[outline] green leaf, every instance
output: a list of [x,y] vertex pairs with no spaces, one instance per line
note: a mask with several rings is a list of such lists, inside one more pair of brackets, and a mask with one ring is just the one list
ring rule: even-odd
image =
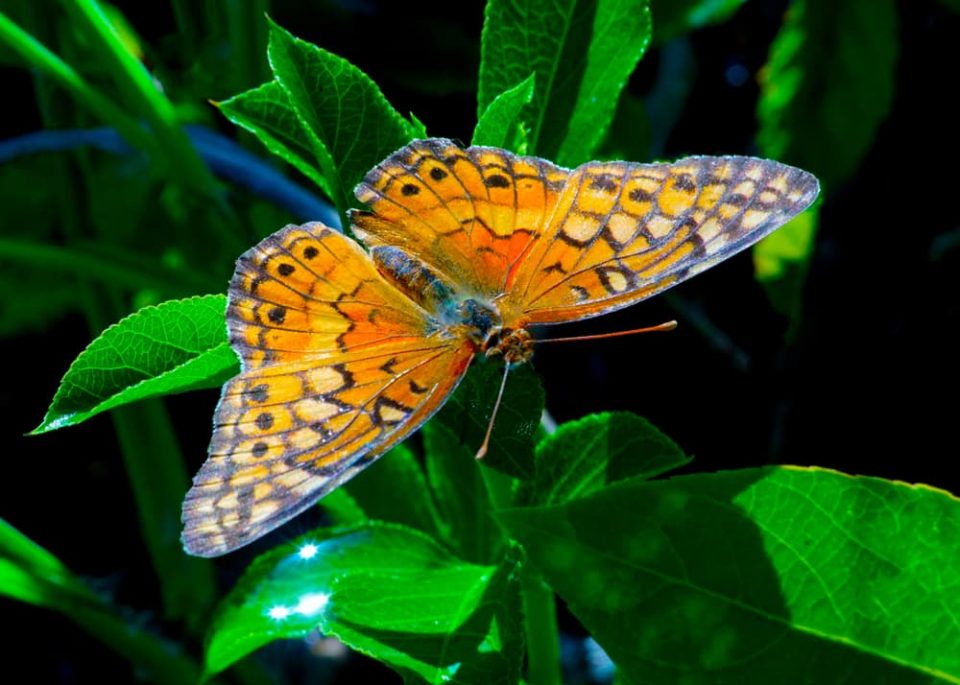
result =
[[423,471],[411,449],[405,444],[399,444],[343,486],[367,520],[378,520],[406,525],[435,537],[438,533],[438,515],[429,491]]
[[651,24],[648,0],[531,0],[522,4],[510,0],[491,0],[487,4],[481,44],[481,60],[478,99],[478,117],[484,112],[497,95],[517,86],[533,71],[537,78],[532,102],[523,118],[530,123],[529,151],[567,166],[574,166],[591,159],[612,121],[620,93],[650,41]]
[[203,388],[218,387],[239,371],[238,361],[228,342],[224,316],[226,301],[224,295],[208,295],[167,302],[142,309],[108,328],[79,355],[65,375],[42,422],[31,434],[38,434],[79,423],[106,410],[143,399]]
[[[532,477],[534,470],[533,462],[534,440],[544,405],[544,392],[538,377],[528,363],[510,370],[502,403],[497,415],[488,451],[482,465],[494,468],[508,475],[525,480]],[[487,430],[491,413],[495,405],[504,370],[502,363],[495,363],[479,358],[471,367],[467,376],[438,415],[437,420],[447,426],[460,444],[474,454],[480,448]]]
[[562,505],[500,512],[497,516],[524,546],[528,557],[632,682],[654,683],[865,683],[956,683],[960,678],[960,598],[960,503],[946,493],[929,488],[800,467],[774,467],[646,481],[629,480]]
[[490,563],[501,556],[505,540],[500,527],[490,515],[491,504],[484,478],[474,452],[461,443],[450,428],[439,421],[428,422],[423,431],[427,473],[440,515],[442,540],[463,559],[477,563]]
[[791,321],[791,328],[786,335],[789,340],[794,335],[801,320],[803,291],[810,259],[814,249],[819,217],[819,203],[800,214],[756,245],[752,251],[756,278],[764,287],[771,304]]
[[377,86],[366,74],[346,60],[293,36],[271,21],[268,54],[272,69],[300,119],[329,152],[335,166],[336,178],[326,177],[331,185],[338,188],[333,197],[342,214],[351,203],[347,196],[370,169],[390,154],[410,141],[417,134],[417,127],[409,123],[390,105]]
[[725,21],[743,4],[744,0],[651,0],[651,6],[654,30],[653,36],[656,43],[662,44],[680,35],[703,27],[707,25]]
[[517,152],[519,128],[523,123],[520,119],[520,113],[524,106],[530,103],[533,97],[535,82],[535,74],[531,73],[527,78],[514,87],[498,95],[487,107],[480,117],[473,134],[472,144],[504,148]]
[[336,179],[334,163],[327,148],[298,117],[281,85],[274,81],[235,96],[217,105],[220,110],[229,120],[251,132],[266,146],[269,151],[285,160],[318,185],[328,198],[334,198],[331,182]]
[[[350,647],[377,658],[407,676],[416,676],[430,683],[517,682],[523,653],[516,560],[506,559],[499,567],[469,564],[456,558],[427,536],[416,531],[391,524],[374,524],[348,531],[321,530],[258,558],[227,598],[213,622],[207,644],[206,673],[217,673],[251,652],[276,639],[302,636],[314,629],[339,638]],[[312,556],[304,559],[303,549],[307,543]]]
[[535,455],[535,473],[532,481],[525,483],[519,495],[519,500],[525,504],[558,504],[588,495],[611,483],[633,477],[650,478],[687,464],[690,460],[676,444],[645,419],[625,412],[590,415],[562,425],[537,445]]
[[144,680],[164,685],[180,685],[197,681],[199,667],[175,644],[165,642],[145,630],[97,595],[53,555],[22,534],[4,520],[0,518],[0,595],[61,613],[130,662]]
[[760,126],[757,141],[763,155],[801,167],[817,175],[827,190],[831,191],[855,172],[873,141],[880,123],[886,118],[892,103],[898,46],[897,10],[893,0],[864,3],[857,0],[798,0],[791,5],[783,26],[772,44],[767,64],[761,75],[761,94],[758,106]]

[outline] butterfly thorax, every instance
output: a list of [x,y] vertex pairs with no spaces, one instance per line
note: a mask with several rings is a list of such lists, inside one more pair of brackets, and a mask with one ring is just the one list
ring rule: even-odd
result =
[[481,298],[461,295],[451,282],[437,270],[399,248],[388,246],[375,246],[370,253],[381,274],[399,289],[431,314],[432,332],[445,332],[455,336],[464,336],[481,352],[488,356],[502,356],[510,364],[528,362],[533,352],[533,338],[526,329],[504,327],[502,317],[496,305]]

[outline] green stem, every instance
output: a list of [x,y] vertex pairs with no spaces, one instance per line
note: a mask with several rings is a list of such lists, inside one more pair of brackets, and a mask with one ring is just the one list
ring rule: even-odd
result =
[[96,0],[61,0],[68,11],[84,28],[86,34],[96,46],[96,53],[103,58],[121,92],[126,93],[131,105],[149,121],[172,168],[187,184],[208,197],[220,199],[220,194],[215,180],[194,149],[180,126],[174,107],[156,86],[148,72],[123,45],[113,26]]
[[[528,668],[527,685],[562,685],[560,662],[559,636],[553,591],[527,562],[521,574],[521,591],[523,600]],[[497,510],[511,506],[513,498],[513,480],[487,466],[481,466],[481,473],[486,485],[492,509]]]
[[133,289],[142,288],[155,288],[170,296],[186,295],[198,292],[210,292],[222,289],[221,285],[214,279],[199,278],[192,274],[184,272],[158,272],[155,266],[142,263],[133,255],[129,263],[125,263],[119,251],[114,250],[108,259],[76,248],[65,248],[31,241],[0,238],[0,260],[22,263],[37,267],[69,273],[96,281]]
[[554,595],[552,589],[545,584],[537,572],[527,562],[521,574],[521,588],[524,608],[527,656],[528,660],[527,681],[530,685],[562,685],[560,663],[559,636]]
[[156,142],[151,138],[147,131],[110,100],[93,88],[70,66],[49,50],[31,35],[10,20],[7,16],[0,12],[0,40],[6,43],[30,65],[45,73],[70,92],[93,115],[116,129],[129,144],[152,155],[157,152]]

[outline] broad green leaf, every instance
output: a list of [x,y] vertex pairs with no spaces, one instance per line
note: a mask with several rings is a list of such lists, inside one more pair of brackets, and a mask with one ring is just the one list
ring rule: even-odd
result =
[[398,525],[373,523],[357,529],[342,531],[321,530],[290,545],[283,545],[257,559],[224,602],[211,627],[206,654],[206,673],[217,673],[259,647],[277,639],[303,636],[317,627],[324,634],[336,636],[351,647],[379,659],[406,676],[416,676],[431,683],[517,682],[523,653],[516,560],[506,559],[499,567],[462,562],[424,534]]
[[803,289],[811,256],[814,248],[819,216],[819,202],[815,206],[800,214],[756,245],[752,250],[756,277],[764,287],[771,302],[776,309],[790,319],[792,326],[787,335],[791,338],[799,324],[802,312]]
[[229,120],[251,132],[266,146],[269,151],[285,160],[317,184],[330,199],[335,197],[331,185],[336,179],[335,166],[328,150],[316,136],[297,116],[286,93],[278,82],[273,81],[235,96],[217,105],[220,110]]
[[[510,370],[502,403],[496,418],[488,452],[483,461],[484,466],[494,468],[508,475],[525,480],[533,476],[534,437],[538,427],[544,404],[544,392],[538,377],[528,363]],[[474,454],[482,444],[496,400],[504,370],[502,362],[494,362],[481,358],[474,362],[464,380],[438,415],[437,420],[448,427],[458,443]]]
[[631,682],[646,683],[864,683],[960,683],[960,599],[960,503],[946,493],[930,488],[798,467],[771,467],[650,481],[628,480],[563,505],[499,512],[497,516],[523,545],[531,564],[538,568]]
[[707,25],[726,21],[746,0],[651,0],[651,8],[654,28],[653,37],[656,43],[661,44],[690,31],[695,30]]
[[143,399],[203,388],[218,387],[238,372],[239,363],[228,342],[224,316],[226,301],[223,295],[208,295],[167,302],[142,309],[108,328],[79,355],[65,375],[42,422],[32,433],[38,434],[79,423],[106,410]]
[[197,681],[199,668],[177,645],[162,641],[96,594],[53,555],[25,536],[4,520],[0,518],[0,597],[6,597],[61,613],[130,662],[144,680],[164,685],[180,685]]
[[428,137],[427,129],[424,123],[419,120],[412,111],[410,114],[411,137],[415,138],[424,139]]
[[517,152],[519,129],[523,124],[520,118],[521,109],[532,101],[535,82],[535,74],[530,74],[527,78],[514,87],[498,95],[487,107],[480,117],[473,134],[472,144],[504,148]]
[[899,40],[897,10],[893,0],[864,3],[857,0],[798,0],[790,6],[785,22],[771,47],[768,61],[761,75],[761,94],[757,109],[760,125],[757,141],[763,155],[804,168],[818,176],[827,191],[832,191],[855,172],[891,107]]
[[588,495],[611,483],[633,477],[650,478],[685,465],[690,461],[676,444],[645,419],[625,412],[590,415],[564,424],[537,445],[535,455],[535,471],[533,479],[524,485],[519,496],[524,504],[558,504]]
[[531,125],[528,134],[529,151],[565,166],[574,166],[591,159],[612,121],[620,93],[650,41],[651,24],[648,0],[491,0],[487,4],[481,44],[481,60],[478,97],[478,117],[482,114],[498,95],[517,86],[533,72],[536,76],[533,99],[523,118]]
[[409,123],[390,105],[377,86],[366,74],[346,60],[293,36],[275,24],[271,22],[268,54],[274,74],[288,95],[290,103],[303,123],[323,144],[329,152],[336,168],[337,179],[327,179],[340,187],[333,197],[341,213],[353,202],[347,197],[368,171],[385,157],[407,143],[416,135],[418,127]]
[[[763,155],[804,168],[819,177],[827,195],[856,172],[892,104],[899,39],[897,9],[893,0],[862,3],[857,0],[798,0],[791,5],[785,21],[771,47],[767,64],[761,74],[761,93],[757,108],[760,126],[756,140]],[[789,260],[781,259],[785,275],[776,284],[758,268],[758,276],[764,281],[774,306],[792,317],[792,331],[797,326],[804,280],[815,243],[815,213],[774,234],[774,242],[758,249],[770,268],[769,252],[793,248]]]
[[413,452],[406,444],[399,444],[350,481],[343,487],[368,520],[378,520],[406,525],[435,537],[438,533],[438,515],[429,491],[424,473]]
[[432,421],[423,428],[424,446],[427,474],[440,516],[442,539],[463,559],[477,563],[489,563],[501,556],[504,540],[501,528],[490,516],[491,504],[484,478],[474,452],[461,443],[450,427],[438,421]]

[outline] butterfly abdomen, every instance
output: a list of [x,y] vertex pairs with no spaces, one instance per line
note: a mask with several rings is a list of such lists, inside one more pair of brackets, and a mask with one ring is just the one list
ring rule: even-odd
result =
[[420,260],[413,257],[399,248],[388,246],[373,247],[370,253],[372,258],[381,274],[411,299],[435,315],[441,315],[452,310],[456,300],[453,286],[436,271]]

